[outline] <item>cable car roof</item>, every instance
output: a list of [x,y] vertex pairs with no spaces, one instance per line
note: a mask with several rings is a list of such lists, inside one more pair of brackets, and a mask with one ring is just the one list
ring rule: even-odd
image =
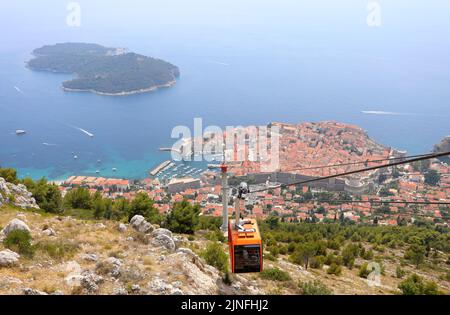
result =
[[245,219],[245,221],[249,222],[242,225],[243,229],[238,231],[235,228],[231,229],[231,236],[232,240],[231,240],[233,245],[242,245],[261,244],[261,238],[256,219]]

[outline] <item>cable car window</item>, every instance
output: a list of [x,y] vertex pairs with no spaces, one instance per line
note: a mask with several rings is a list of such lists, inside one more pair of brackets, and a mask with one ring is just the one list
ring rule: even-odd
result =
[[261,259],[260,245],[239,245],[234,247],[234,273],[256,272],[260,272],[261,264]]

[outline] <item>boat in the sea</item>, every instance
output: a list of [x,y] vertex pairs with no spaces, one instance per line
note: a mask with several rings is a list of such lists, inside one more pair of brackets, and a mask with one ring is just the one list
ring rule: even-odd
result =
[[26,131],[24,130],[19,129],[17,130],[16,131],[16,135],[22,135],[26,134]]
[[73,156],[74,159],[78,159],[78,156],[76,155]]
[[112,168],[113,173],[114,172],[117,171],[117,168],[113,167],[115,168]]

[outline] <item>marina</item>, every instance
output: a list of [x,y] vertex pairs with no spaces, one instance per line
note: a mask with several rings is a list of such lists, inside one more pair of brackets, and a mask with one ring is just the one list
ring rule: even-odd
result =
[[166,160],[151,171],[149,172],[150,176],[155,176],[170,164],[171,162],[170,160]]

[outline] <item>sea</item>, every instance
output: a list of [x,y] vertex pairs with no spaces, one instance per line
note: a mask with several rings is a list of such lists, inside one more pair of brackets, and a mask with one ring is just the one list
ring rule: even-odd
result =
[[[158,151],[160,147],[170,147],[178,138],[170,137],[175,126],[193,127],[194,118],[203,118],[203,127],[214,126],[264,125],[273,121],[292,123],[331,120],[360,125],[375,141],[414,154],[430,152],[433,146],[450,133],[450,28],[449,1],[402,1],[351,0],[343,2],[329,0],[305,1],[235,0],[81,1],[56,1],[46,0],[35,2],[20,0],[0,3],[0,23],[2,30],[0,41],[0,167],[16,167],[20,177],[45,178],[59,181],[72,175],[96,175],[134,179],[148,177],[148,171],[169,158],[171,153]],[[124,47],[134,52],[166,60],[178,66],[181,74],[175,86],[150,93],[125,96],[103,96],[85,92],[63,92],[60,84],[74,76],[32,71],[24,66],[34,48],[62,42],[89,42],[111,47]],[[18,129],[27,130],[25,135],[15,135]],[[374,26],[371,14],[378,14]],[[95,136],[90,138],[83,130]]]

